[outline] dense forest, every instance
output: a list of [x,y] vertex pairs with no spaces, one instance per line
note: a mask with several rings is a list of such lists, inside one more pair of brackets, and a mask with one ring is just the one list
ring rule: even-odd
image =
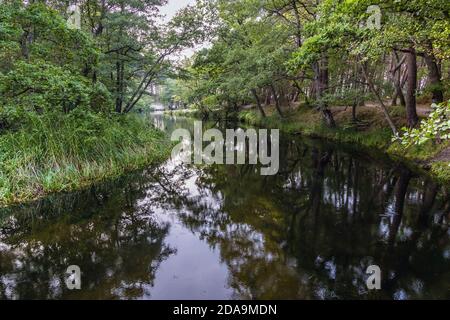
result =
[[[164,135],[139,116],[152,104],[151,87],[157,85],[164,87],[160,99],[169,107],[193,110],[203,118],[235,118],[253,125],[267,126],[379,147],[427,163],[440,178],[448,179],[449,106],[447,102],[450,73],[450,3],[439,0],[358,0],[236,0],[199,0],[181,10],[170,21],[161,17],[160,8],[167,4],[167,0],[2,0],[0,11],[0,202],[7,203],[36,198],[50,192],[74,189],[142,166],[167,157],[170,145]],[[187,48],[196,48],[194,55],[185,55]]]
[[[194,107],[205,117],[217,111],[225,113],[225,117],[238,112],[241,120],[255,124],[283,127],[295,131],[360,143],[385,149],[390,148],[392,152],[423,160],[437,155],[438,160],[449,160],[439,155],[449,137],[448,103],[443,103],[449,94],[450,20],[449,16],[450,4],[444,1],[339,1],[335,0],[315,1],[263,1],[243,0],[239,1],[213,1],[211,7],[214,17],[213,36],[209,45],[184,64],[185,70],[180,79],[167,81],[164,99],[169,105]],[[435,171],[449,170],[447,164],[435,166]]]
[[[379,103],[392,130],[397,132],[385,107],[392,105],[401,105],[406,107],[408,127],[414,127],[418,124],[417,101],[421,96],[426,102],[443,103],[448,78],[449,38],[449,5],[440,1],[250,1],[215,1],[214,12],[218,17],[211,48],[200,51],[189,65],[190,82],[180,85],[190,90],[180,95],[180,100],[203,107],[225,105],[231,108],[240,106],[251,101],[257,105],[274,103],[279,115],[283,116],[281,107],[300,101],[315,104],[330,127],[336,125],[328,105],[360,105],[371,98]],[[390,98],[389,104],[384,102],[385,98]],[[260,108],[261,114],[265,116],[264,110]]]

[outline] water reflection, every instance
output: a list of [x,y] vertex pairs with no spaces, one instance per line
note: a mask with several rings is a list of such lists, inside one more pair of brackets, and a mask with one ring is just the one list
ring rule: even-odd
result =
[[3,218],[0,230],[0,298],[58,298],[64,296],[71,297],[70,293],[64,291],[64,271],[71,264],[82,266],[83,278],[84,298],[116,298],[121,297],[136,298],[149,293],[144,290],[153,283],[156,271],[161,263],[177,251],[164,242],[169,229],[168,223],[161,223],[152,218],[152,207],[138,201],[145,196],[146,188],[139,180],[132,183],[128,182],[118,185],[95,188],[77,195],[68,195],[39,203],[37,208],[16,209],[9,215]]
[[[255,165],[186,167],[171,162],[77,194],[64,195],[47,199],[31,206],[4,209],[0,216],[0,297],[9,299],[26,298],[100,298],[145,299],[172,298],[301,299],[406,299],[427,298],[450,299],[450,244],[449,239],[450,197],[448,188],[440,186],[400,164],[321,141],[284,137],[281,146],[280,174],[273,177],[261,177]],[[69,264],[78,264],[83,272],[82,291],[70,292],[63,287],[64,272]],[[367,292],[365,269],[372,264],[380,265],[383,272],[383,291]],[[153,121],[170,128],[186,125],[184,118],[168,121],[160,118]]]

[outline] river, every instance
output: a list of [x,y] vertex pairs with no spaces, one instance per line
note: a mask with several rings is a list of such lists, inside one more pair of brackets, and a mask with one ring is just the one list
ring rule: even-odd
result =
[[[0,210],[0,299],[450,299],[450,189],[432,182],[428,177],[382,155],[353,147],[320,140],[281,134],[280,171],[276,176],[261,176],[254,165],[235,165],[189,166],[170,160],[159,166],[147,168],[117,180],[103,183],[80,192],[55,195],[31,204],[5,208]],[[156,126],[170,131],[178,127],[191,128],[191,120],[156,115],[152,119]],[[68,290],[65,285],[65,271],[69,265],[78,265],[82,271],[81,290]],[[368,290],[366,270],[370,265],[378,265],[382,273],[382,290]]]

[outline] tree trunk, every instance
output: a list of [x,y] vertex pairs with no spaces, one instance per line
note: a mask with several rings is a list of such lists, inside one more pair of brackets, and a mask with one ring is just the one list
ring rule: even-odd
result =
[[251,91],[253,94],[258,108],[260,112],[264,119],[266,116],[265,112],[262,106],[258,95],[256,89],[252,89]]
[[296,90],[297,91],[293,94],[292,99],[292,103],[295,103],[299,101],[300,93],[300,91]]
[[357,108],[360,103],[361,98],[360,97],[357,90],[358,90],[359,82],[358,82],[360,74],[358,66],[358,64],[355,64],[355,68],[353,72],[353,83],[352,81],[353,88],[355,95],[352,107],[352,120],[353,124],[358,122],[357,115]]
[[406,67],[402,75],[399,74],[400,84],[399,91],[400,105],[406,108],[406,99],[404,94],[403,89],[404,88],[408,78],[408,68]]
[[33,41],[33,33],[27,30],[26,29],[22,35],[20,43],[21,47],[21,52],[23,57],[27,60],[29,59],[29,55],[30,55],[29,51],[29,47],[30,45]]
[[119,60],[116,64],[116,109],[115,107],[116,113],[122,113],[123,111],[124,86],[124,62]]
[[296,0],[291,0],[291,4],[294,12],[295,20],[296,32],[295,36],[296,38],[296,44],[299,49],[302,45],[302,26],[300,13],[297,5]]
[[308,104],[309,104],[309,102],[308,93],[303,91],[301,86],[298,82],[294,80],[293,85],[294,83],[294,86],[297,90],[297,95],[296,93],[295,100],[292,102],[296,102],[300,101],[300,95],[303,95],[305,98],[305,103]]
[[279,100],[280,106],[289,106],[290,108],[290,102],[284,90],[281,85],[279,92],[280,92],[279,96]]
[[371,78],[368,76],[367,67],[365,64],[362,64],[362,68],[363,74],[368,84],[369,88],[371,91],[377,98],[380,104],[380,106],[390,127],[393,132],[393,133],[396,137],[398,135],[398,131],[389,113],[387,108],[382,99],[379,93],[376,89],[373,83]]
[[408,77],[407,84],[406,106],[408,126],[412,128],[416,126],[419,120],[417,113],[416,106],[417,84],[417,55],[415,50],[412,46],[407,54]]
[[427,65],[429,73],[429,81],[432,88],[432,96],[433,102],[438,104],[444,102],[444,96],[442,88],[443,88],[441,78],[441,73],[435,58],[432,54],[426,54],[424,55],[424,59]]
[[239,107],[237,102],[235,101],[233,104],[233,111],[235,112],[239,112]]
[[405,57],[404,57],[400,60],[398,56],[398,53],[394,51],[394,54],[396,66],[393,67],[392,72],[392,79],[394,84],[395,90],[394,96],[392,102],[392,106],[397,105],[397,101],[399,97],[401,106],[406,106],[405,97],[402,90],[403,87],[402,82],[402,67],[404,63],[405,59]]
[[140,100],[145,92],[151,84],[155,77],[156,77],[157,69],[164,60],[167,55],[172,52],[167,52],[162,54],[155,63],[149,71],[145,74],[138,87],[134,92],[125,107],[123,113],[129,113],[135,106]]
[[352,121],[353,123],[357,123],[358,122],[357,115],[357,110],[358,102],[359,101],[355,100],[352,106]]
[[336,123],[333,116],[332,112],[328,109],[328,105],[323,99],[328,89],[329,81],[328,62],[325,57],[321,62],[317,62],[313,64],[313,68],[315,77],[314,78],[316,98],[318,102],[318,107],[322,115],[324,120],[328,127],[334,128],[336,127]]
[[271,91],[269,90],[264,90],[266,91],[265,102],[265,106],[269,106],[271,103]]
[[282,112],[281,109],[281,108],[277,94],[277,93],[273,84],[271,84],[271,89],[274,97],[276,109],[278,113],[281,117],[284,117]]
[[326,123],[328,127],[332,128],[336,128],[336,126],[337,126],[332,113],[327,107],[326,109],[322,109],[322,114]]

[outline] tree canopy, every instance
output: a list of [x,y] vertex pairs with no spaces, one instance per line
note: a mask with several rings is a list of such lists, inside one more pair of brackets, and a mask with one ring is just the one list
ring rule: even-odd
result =
[[274,105],[281,118],[285,108],[300,103],[305,103],[317,108],[328,126],[336,127],[332,106],[347,105],[356,107],[370,101],[379,106],[386,120],[386,124],[396,136],[399,131],[398,124],[394,121],[390,107],[399,103],[405,107],[405,120],[410,128],[416,127],[419,121],[417,106],[418,99],[436,103],[443,103],[448,92],[450,5],[438,0],[421,0],[405,1],[383,0],[374,1],[332,0],[313,1],[281,0],[268,0],[258,1],[248,0],[226,1],[210,1],[210,9],[218,19],[208,47],[198,52],[185,66],[189,74],[178,86],[190,88],[184,97],[185,102],[203,109],[219,108],[231,111],[249,104],[258,105],[262,116],[266,116],[263,105]]

